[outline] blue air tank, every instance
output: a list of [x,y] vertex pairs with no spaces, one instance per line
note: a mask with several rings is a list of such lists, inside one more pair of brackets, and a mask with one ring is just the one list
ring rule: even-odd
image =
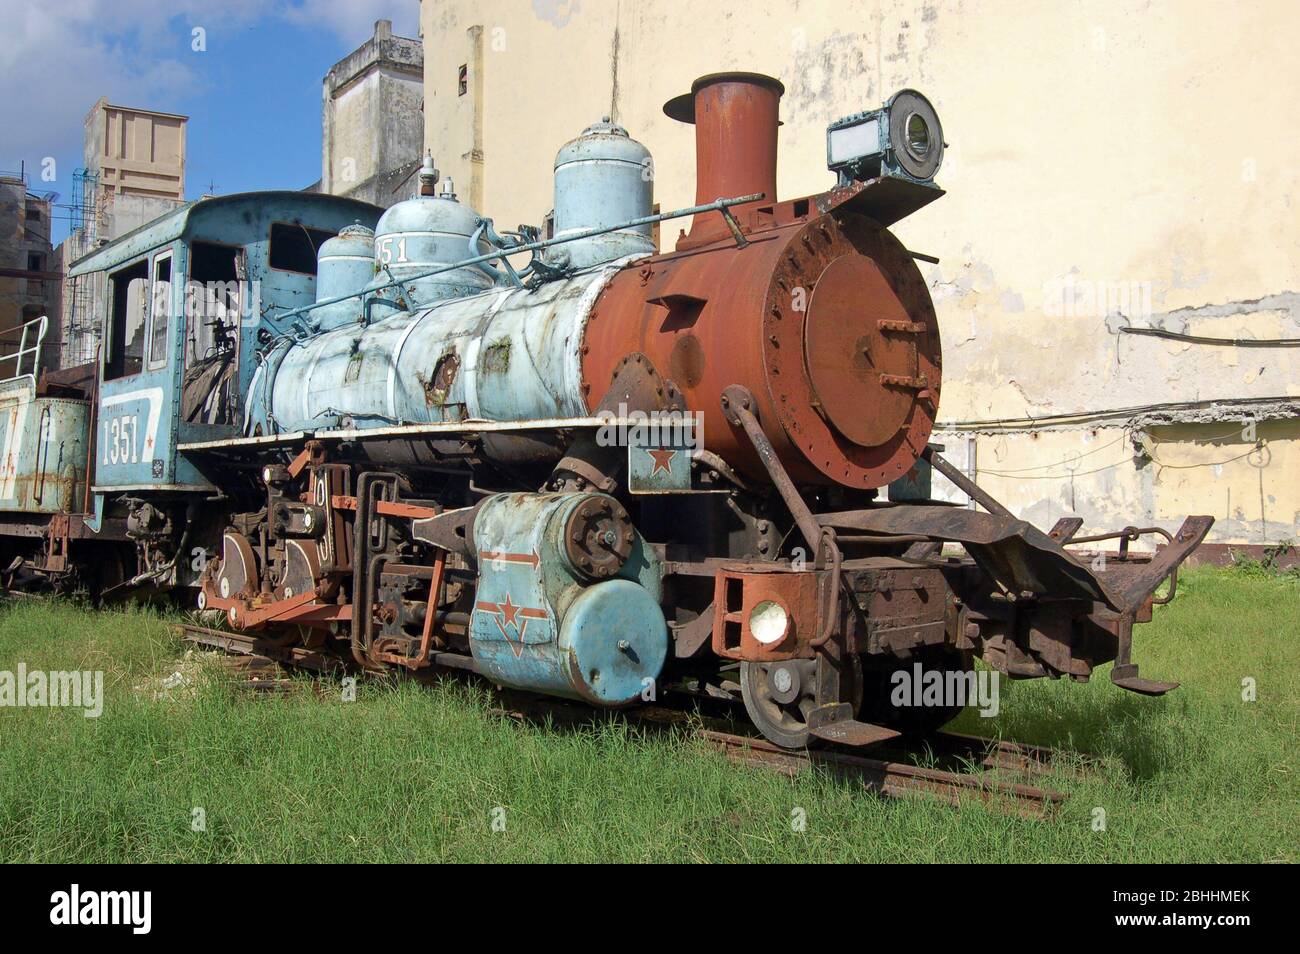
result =
[[[653,170],[651,156],[645,146],[630,137],[626,130],[605,117],[558,150],[554,166],[554,230],[557,238],[591,229],[611,226],[653,214]],[[636,254],[649,254],[656,251],[648,224],[568,242],[551,249],[546,257],[551,264],[582,268]]]

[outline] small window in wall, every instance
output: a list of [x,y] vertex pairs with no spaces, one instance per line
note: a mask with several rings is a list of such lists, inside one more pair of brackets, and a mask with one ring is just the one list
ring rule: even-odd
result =
[[104,378],[110,380],[135,374],[142,369],[148,301],[148,262],[142,261],[111,274],[109,284],[109,308]]
[[172,257],[170,252],[155,257],[151,295],[151,327],[149,353],[149,369],[162,368],[167,362],[169,347],[169,320],[172,307],[172,287],[171,276]]
[[44,263],[43,256],[38,253],[29,253],[27,267],[29,271],[44,271]]
[[34,207],[29,207],[27,210],[27,216],[28,220],[38,222],[42,220],[41,209]]
[[322,243],[333,237],[336,233],[295,224],[277,223],[271,226],[269,261],[271,268],[311,275],[315,275],[317,271],[317,252]]

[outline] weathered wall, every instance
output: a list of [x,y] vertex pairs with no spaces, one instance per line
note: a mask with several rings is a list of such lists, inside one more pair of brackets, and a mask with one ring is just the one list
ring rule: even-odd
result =
[[423,141],[422,99],[423,95],[423,50],[419,40],[392,35],[391,21],[377,21],[374,36],[330,69],[323,82],[323,131],[321,191],[356,198],[386,207],[409,196],[411,174],[419,165]]
[[130,194],[177,200],[184,199],[185,141],[187,117],[178,115],[111,105],[102,97],[86,117],[84,129],[84,148],[86,168],[98,175],[98,189],[104,201],[117,194]]
[[[793,0],[609,0],[424,0],[426,144],[465,199],[501,223],[538,222],[549,208],[553,151],[601,114],[611,114],[655,153],[657,202],[665,209],[691,204],[694,185],[692,131],[663,117],[661,104],[703,73],[739,68],[769,73],[785,81],[778,189],[786,197],[827,189],[824,126],[841,115],[876,106],[898,87],[915,86],[934,100],[950,147],[938,179],[950,194],[896,227],[907,246],[942,259],[925,269],[943,326],[946,357],[940,440],[963,462],[973,441],[977,477],[1017,511],[1040,522],[1077,511],[1093,526],[1154,522],[1169,526],[1189,511],[1218,517],[1211,540],[1261,543],[1300,535],[1300,482],[1291,478],[1300,390],[1300,349],[1286,345],[1247,346],[1156,337],[1121,331],[1124,326],[1229,340],[1300,339],[1300,233],[1293,227],[1300,143],[1283,122],[1300,81],[1300,62],[1290,49],[1300,11],[1283,0],[1226,7],[1208,0],[1058,4]],[[671,246],[678,228],[665,225],[663,242]],[[463,95],[457,81],[462,64],[469,74]]]

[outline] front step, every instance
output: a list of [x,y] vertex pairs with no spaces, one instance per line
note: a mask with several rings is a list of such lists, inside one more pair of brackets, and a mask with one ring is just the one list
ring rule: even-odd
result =
[[881,726],[854,720],[852,707],[847,703],[834,703],[818,707],[809,713],[807,723],[811,735],[830,742],[858,747],[874,744],[901,736],[901,732]]
[[1148,696],[1161,696],[1178,687],[1179,682],[1162,682],[1138,677],[1138,666],[1134,664],[1113,666],[1109,677],[1113,683],[1123,689]]

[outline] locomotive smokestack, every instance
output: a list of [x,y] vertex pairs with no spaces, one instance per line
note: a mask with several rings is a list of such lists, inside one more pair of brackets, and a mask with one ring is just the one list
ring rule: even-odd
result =
[[[705,75],[693,83],[691,93],[676,97],[664,105],[664,112],[671,118],[696,125],[697,204],[705,204],[719,198],[764,193],[763,206],[776,202],[776,174],[779,103],[785,87],[778,79],[757,73],[732,72]],[[694,218],[691,231],[682,244],[687,247],[706,243],[728,233],[721,214],[711,213]],[[732,208],[738,216],[760,204],[755,203]]]

